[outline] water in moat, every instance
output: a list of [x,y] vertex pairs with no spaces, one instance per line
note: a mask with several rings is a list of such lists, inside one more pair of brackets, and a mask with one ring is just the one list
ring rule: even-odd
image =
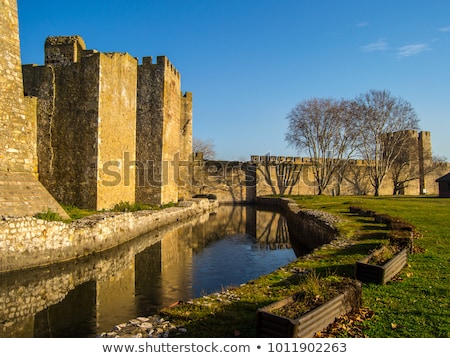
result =
[[180,300],[187,300],[247,282],[288,263],[309,250],[296,245],[292,246],[286,221],[280,213],[251,206],[220,206],[216,213],[203,215],[188,222],[180,223],[149,233],[111,250],[76,261],[50,267],[0,276],[0,337],[94,337],[106,331],[110,331],[115,325],[137,317],[156,314],[158,310]]

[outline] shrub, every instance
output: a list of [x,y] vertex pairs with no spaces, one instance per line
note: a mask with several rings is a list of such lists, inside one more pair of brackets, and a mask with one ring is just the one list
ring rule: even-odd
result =
[[124,202],[122,201],[114,205],[111,211],[116,212],[132,212],[151,209],[152,208],[148,205],[143,204],[139,203],[134,203],[132,204],[128,202]]
[[55,212],[50,209],[49,209],[45,212],[40,212],[35,214],[34,217],[38,219],[49,221],[64,221],[64,220],[59,214]]

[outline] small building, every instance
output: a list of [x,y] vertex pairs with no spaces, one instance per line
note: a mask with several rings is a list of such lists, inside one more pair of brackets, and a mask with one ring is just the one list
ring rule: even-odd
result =
[[450,198],[450,173],[447,174],[437,179],[436,182],[438,183],[439,189],[439,197],[443,197]]

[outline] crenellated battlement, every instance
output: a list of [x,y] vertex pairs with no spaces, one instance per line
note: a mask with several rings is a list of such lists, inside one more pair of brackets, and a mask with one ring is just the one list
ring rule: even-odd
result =
[[[301,157],[283,156],[279,156],[261,155],[263,156],[255,155],[250,156],[250,161],[252,164],[271,165],[288,164],[305,165],[309,165],[313,162],[313,158],[309,157]],[[351,165],[362,166],[366,166],[369,164],[368,161],[360,159],[349,159],[348,162]]]
[[179,78],[180,78],[180,74],[176,68],[166,56],[157,56],[157,65],[163,66],[168,70],[172,72],[173,74]]
[[181,76],[179,72],[176,68],[166,56],[157,56],[155,64],[154,60],[152,56],[147,56],[142,58],[142,66],[148,67],[149,66],[153,66],[157,67],[162,68],[169,71],[175,75],[176,77],[180,78]]

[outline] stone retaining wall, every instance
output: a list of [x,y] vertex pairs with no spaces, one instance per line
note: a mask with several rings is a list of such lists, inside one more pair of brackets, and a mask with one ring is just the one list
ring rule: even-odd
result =
[[61,222],[51,222],[31,217],[10,217],[2,216],[0,222],[0,272],[5,272],[43,266],[78,258],[109,249],[145,233],[175,222],[185,220],[218,207],[218,202],[204,199],[195,200],[182,202],[176,207],[159,210],[149,210],[130,213],[104,213],[84,218],[69,224]]
[[307,209],[302,209],[292,200],[287,198],[267,197],[258,197],[255,204],[276,206],[281,209],[283,214],[287,219],[291,241],[298,241],[312,249],[322,245],[327,244],[337,238],[338,232],[335,225],[339,219],[331,214],[317,210]]

